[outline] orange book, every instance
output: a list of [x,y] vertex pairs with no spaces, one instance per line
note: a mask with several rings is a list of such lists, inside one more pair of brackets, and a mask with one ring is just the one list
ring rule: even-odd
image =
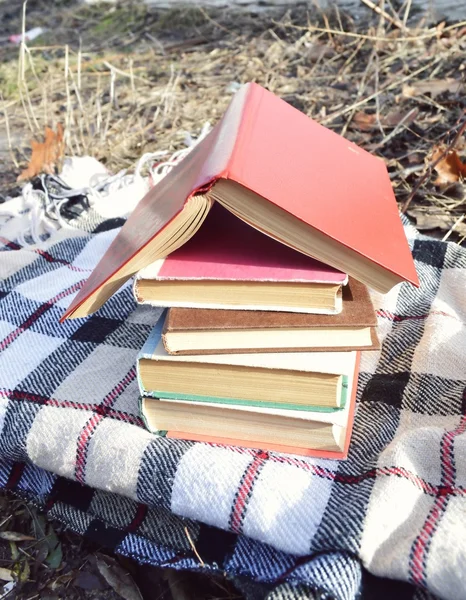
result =
[[354,277],[369,286],[384,293],[403,280],[420,285],[402,226],[390,181],[383,161],[309,118],[257,84],[251,83],[242,87],[233,98],[224,116],[205,139],[141,200],[66,312],[64,318],[86,316],[97,309],[135,272],[176,250],[195,234],[215,200],[245,222],[282,243]]

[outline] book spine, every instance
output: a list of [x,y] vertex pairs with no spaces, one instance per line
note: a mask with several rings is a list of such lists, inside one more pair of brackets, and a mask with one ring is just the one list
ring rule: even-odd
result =
[[260,87],[254,84],[249,84],[247,90],[247,95],[244,104],[242,118],[240,122],[236,144],[235,145],[228,164],[226,175],[227,179],[231,178],[240,183],[242,182],[241,171],[241,165],[244,159],[243,157],[247,155],[247,144],[251,130],[254,126],[255,115],[259,108],[261,98],[264,90]]
[[242,130],[245,110],[250,92],[251,84],[246,84],[236,93],[225,114],[222,120],[217,126],[217,134],[216,139],[209,156],[209,159],[205,166],[205,171],[210,181],[209,189],[215,184],[216,180],[227,177],[234,154],[236,153]]

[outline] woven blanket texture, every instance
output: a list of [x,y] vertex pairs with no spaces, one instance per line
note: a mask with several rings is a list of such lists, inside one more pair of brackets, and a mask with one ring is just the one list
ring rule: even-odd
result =
[[[245,592],[247,597],[289,598],[324,597],[345,600],[367,598],[465,599],[466,591],[466,251],[453,244],[428,239],[405,225],[421,282],[420,290],[402,283],[385,296],[374,294],[382,350],[363,353],[354,430],[348,461],[320,460],[156,437],[145,430],[139,415],[135,359],[159,313],[149,307],[136,307],[128,283],[93,316],[59,324],[59,318],[117,233],[115,222],[98,219],[94,231],[61,229],[39,245],[20,245],[25,215],[0,218],[0,486],[21,494],[76,531],[137,560],[181,569],[218,570],[231,577],[265,583],[267,592]],[[204,564],[200,564],[189,543],[186,527]]]

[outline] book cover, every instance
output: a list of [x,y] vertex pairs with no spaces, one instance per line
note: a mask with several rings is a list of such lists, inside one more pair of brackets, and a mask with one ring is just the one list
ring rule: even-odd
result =
[[[134,273],[154,261],[161,249],[153,243],[187,207],[197,193],[209,193],[217,182],[227,180],[248,189],[264,202],[274,206],[285,216],[309,229],[309,234],[335,242],[348,253],[363,258],[367,265],[377,265],[390,276],[380,291],[388,291],[396,282],[404,280],[420,285],[400,219],[390,180],[384,162],[309,118],[257,84],[249,83],[241,88],[233,98],[224,116],[207,137],[178,165],[142,199],[62,318],[84,316],[97,309]],[[254,225],[266,233],[270,232],[271,224],[261,222]],[[197,209],[205,216],[210,206],[207,201]],[[186,226],[185,236],[195,235],[196,227]],[[279,241],[294,247],[292,238]],[[201,217],[196,226],[201,226]]]

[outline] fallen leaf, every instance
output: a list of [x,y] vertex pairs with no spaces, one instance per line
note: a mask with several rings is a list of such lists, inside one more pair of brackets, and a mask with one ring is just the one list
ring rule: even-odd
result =
[[61,124],[58,124],[56,133],[49,127],[45,127],[45,138],[44,142],[39,142],[35,140],[31,140],[32,154],[28,165],[17,178],[18,181],[28,180],[42,173],[53,174],[56,168],[62,160],[64,150],[63,133],[63,128]]
[[58,569],[60,566],[62,561],[63,555],[62,547],[60,542],[58,541],[56,546],[50,551],[45,562],[50,568],[54,569]]
[[2,531],[4,532],[0,532],[0,538],[11,542],[28,541],[35,541],[35,538],[33,537],[16,532],[10,531]]
[[444,119],[444,115],[440,113],[438,113],[430,116],[423,114],[423,125],[433,125],[443,121]]
[[437,213],[430,213],[417,210],[408,211],[408,215],[416,220],[416,228],[421,231],[439,228],[440,229],[448,229],[451,227],[451,223],[452,219],[448,215]]
[[29,580],[30,572],[30,565],[26,557],[24,560],[17,564],[14,569],[17,579],[20,584],[24,583]]
[[36,511],[32,512],[34,527],[34,531],[39,541],[38,544],[38,554],[43,562],[52,569],[57,569],[61,564],[63,553],[61,544],[50,522],[47,522],[43,515],[39,515]]
[[375,127],[376,123],[376,114],[369,114],[362,111],[359,111],[354,114],[352,119],[351,124],[361,131],[370,131]]
[[407,160],[410,165],[420,165],[424,163],[424,156],[419,152],[412,152],[414,153],[410,153],[407,157]]
[[382,120],[382,124],[387,127],[395,127],[401,123],[406,126],[410,125],[414,122],[417,117],[419,113],[419,109],[414,109],[407,112],[399,110],[394,110],[388,113]]
[[100,555],[96,555],[96,564],[100,573],[116,593],[126,600],[143,600],[142,596],[137,586],[129,573],[122,568],[117,562],[117,561],[107,556]]
[[310,42],[305,42],[304,45],[307,49],[307,51],[305,54],[307,59],[311,61],[317,61],[323,58],[329,58],[333,57],[336,53],[334,49],[327,45],[317,42],[312,43]]
[[196,597],[193,587],[193,581],[189,577],[190,574],[185,572],[181,576],[179,571],[168,570],[165,576],[169,586],[172,598],[175,600],[194,600]]
[[430,94],[433,99],[444,92],[448,92],[454,94],[458,94],[464,92],[466,85],[462,82],[452,78],[448,78],[446,79],[442,79],[422,80],[415,82],[411,85],[404,85],[402,89],[402,95],[407,98],[416,97],[416,96]]
[[11,557],[13,561],[15,561],[19,558],[20,554],[16,543],[11,541],[9,542],[11,553]]
[[64,575],[59,576],[49,583],[48,583],[46,587],[51,590],[54,591],[64,586],[67,586],[74,578],[73,574],[68,574]]
[[8,569],[1,567],[0,568],[0,580],[5,581],[15,581],[15,578],[12,571]]
[[466,177],[466,164],[462,162],[457,153],[456,150],[449,150],[445,153],[446,147],[442,145],[434,147],[428,158],[430,164],[435,163],[444,153],[445,157],[441,158],[434,168],[438,175],[437,179],[434,181],[434,185],[439,186],[458,182],[459,181]]
[[[383,127],[393,128],[402,123],[406,126],[412,125],[419,113],[418,109],[413,109],[408,112],[396,109],[385,115],[380,115],[380,122]],[[369,114],[362,111],[359,111],[354,114],[351,122],[352,126],[361,131],[371,131],[377,127],[377,118],[376,114]]]
[[418,209],[408,210],[408,215],[416,220],[416,228],[421,231],[428,230],[439,229],[445,231],[449,231],[456,222],[455,232],[461,235],[466,235],[466,222],[457,223],[459,217],[449,215],[442,212],[433,211],[429,212]]

